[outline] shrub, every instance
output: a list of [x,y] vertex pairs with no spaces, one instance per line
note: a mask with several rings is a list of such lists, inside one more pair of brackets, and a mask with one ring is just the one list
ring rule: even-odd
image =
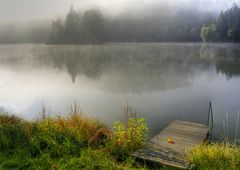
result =
[[106,128],[103,124],[92,118],[90,118],[86,116],[82,113],[79,113],[75,114],[71,114],[70,116],[66,117],[59,116],[56,118],[47,118],[43,119],[38,122],[38,128],[45,133],[50,133],[54,131],[62,132],[62,133],[66,132],[71,134],[77,137],[78,140],[84,142],[88,142],[91,138],[92,136],[96,134],[98,130],[102,128]]
[[31,152],[34,157],[42,152],[49,152],[51,157],[59,157],[64,154],[79,155],[80,150],[89,146],[89,144],[94,143],[95,145],[100,144],[100,131],[109,131],[104,125],[97,121],[89,118],[85,116],[81,113],[76,113],[64,118],[64,117],[59,116],[56,118],[45,117],[44,119],[40,119],[37,123],[37,129],[35,134],[31,140]]
[[116,140],[116,144],[125,150],[135,150],[144,146],[145,142],[146,133],[147,127],[145,120],[146,119],[141,118],[137,119],[133,118],[130,118],[128,122],[127,128],[125,128],[123,123],[121,122],[115,122],[114,125],[114,137]]
[[220,143],[209,144],[205,143],[205,144],[195,148],[189,152],[189,159],[196,169],[201,169],[205,170],[209,169],[218,170],[238,170],[240,166],[240,147],[235,145]]
[[2,114],[4,115],[0,115],[0,150],[12,150],[19,147],[23,147],[28,146],[32,133],[32,127],[31,123],[24,121],[21,119],[15,116],[10,116],[6,114]]
[[125,159],[126,155],[138,149],[142,148],[145,144],[147,128],[147,124],[145,120],[145,119],[136,117],[136,112],[133,112],[129,107],[125,113],[125,121],[123,122],[119,122],[121,121],[114,122],[114,129],[113,136],[111,140],[111,146],[112,152],[118,157],[116,158]]

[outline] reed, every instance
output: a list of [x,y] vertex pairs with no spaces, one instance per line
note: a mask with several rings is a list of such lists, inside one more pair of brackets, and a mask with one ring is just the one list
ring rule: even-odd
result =
[[238,112],[236,122],[235,130],[235,134],[234,137],[235,135],[234,141],[235,145],[237,142],[238,128],[239,120],[240,114],[238,110]]
[[225,119],[223,121],[223,139],[225,143],[230,143],[237,144],[238,140],[238,130],[239,124],[240,114],[238,111],[236,117],[236,121],[234,124],[234,120],[232,120],[233,124],[232,122],[231,127],[233,127],[232,132],[233,130],[233,137],[232,134],[230,138],[229,132],[230,128],[229,123],[229,114],[226,110]]

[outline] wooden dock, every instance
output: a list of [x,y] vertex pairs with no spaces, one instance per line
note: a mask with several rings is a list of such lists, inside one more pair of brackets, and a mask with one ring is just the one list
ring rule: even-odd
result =
[[145,148],[133,153],[133,156],[145,160],[152,162],[158,163],[169,166],[184,169],[191,169],[191,166],[189,162],[186,158],[186,152],[193,147],[201,144],[206,138],[208,134],[209,130],[208,126],[203,124],[189,122],[185,121],[176,120],[171,123],[162,131],[154,137],[147,143]]

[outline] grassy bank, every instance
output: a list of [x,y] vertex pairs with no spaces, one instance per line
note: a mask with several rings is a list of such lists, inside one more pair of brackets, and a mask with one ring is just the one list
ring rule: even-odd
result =
[[[126,113],[124,122],[115,122],[112,131],[102,123],[97,120],[90,118],[79,112],[74,111],[69,117],[63,117],[59,116],[54,118],[45,116],[37,120],[31,121],[27,121],[15,116],[4,114],[0,115],[0,169],[5,170],[24,169],[55,170],[100,169],[152,169],[140,162],[136,162],[129,154],[135,150],[144,146],[147,128],[145,120],[141,118],[137,119],[134,112]],[[239,146],[227,144],[208,144],[206,143],[194,149],[187,154],[195,169],[238,169],[240,166],[240,150]]]
[[66,117],[59,116],[54,118],[43,116],[39,119],[34,121],[27,121],[15,116],[4,114],[0,115],[0,169],[42,169],[60,169],[64,170],[73,169],[130,169],[143,168],[143,166],[138,166],[128,154],[132,151],[143,146],[145,141],[146,130],[146,125],[144,120],[135,118],[130,116],[127,121],[126,128],[124,122],[116,122],[114,125],[114,131],[109,130],[105,125],[97,120],[90,118],[79,112],[75,112]]
[[209,170],[209,169],[214,170],[239,170],[240,168],[240,147],[233,144],[225,143],[204,143],[204,144],[200,146],[193,149],[193,150],[189,152],[189,160],[192,162],[194,169],[198,169]]

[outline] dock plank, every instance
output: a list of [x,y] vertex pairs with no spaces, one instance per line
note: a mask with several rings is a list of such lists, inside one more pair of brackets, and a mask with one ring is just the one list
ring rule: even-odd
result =
[[[162,165],[166,165],[183,169],[190,169],[191,167],[189,162],[186,158],[187,153],[186,152],[191,149],[191,148],[201,144],[206,138],[209,131],[208,126],[203,124],[184,121],[178,120],[174,120],[163,130],[157,135],[150,140],[146,145],[144,149],[133,152],[133,156],[146,160],[162,164]],[[168,143],[168,138],[172,138],[175,144]]]

